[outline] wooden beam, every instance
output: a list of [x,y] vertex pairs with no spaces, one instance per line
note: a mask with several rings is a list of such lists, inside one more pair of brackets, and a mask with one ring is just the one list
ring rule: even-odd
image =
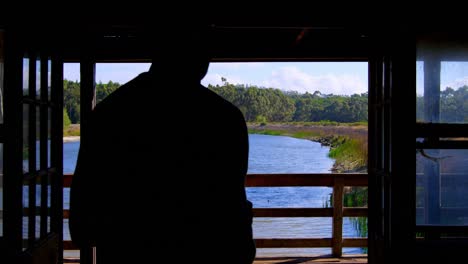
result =
[[467,124],[457,124],[435,123],[416,123],[416,137],[426,138],[427,137],[465,137],[467,136],[466,132]]

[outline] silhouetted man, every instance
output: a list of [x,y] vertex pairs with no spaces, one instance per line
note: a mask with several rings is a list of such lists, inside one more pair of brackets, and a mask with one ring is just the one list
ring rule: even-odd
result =
[[252,236],[252,204],[247,200],[244,185],[248,162],[248,136],[245,121],[241,112],[234,106],[200,84],[208,69],[209,59],[203,49],[187,39],[171,36],[158,43],[163,49],[159,50],[149,72],[143,73],[120,88],[96,106],[88,121],[88,138],[83,137],[71,190],[70,214],[70,229],[73,242],[81,247],[96,245],[98,264],[110,263],[251,263],[255,256],[255,248]]

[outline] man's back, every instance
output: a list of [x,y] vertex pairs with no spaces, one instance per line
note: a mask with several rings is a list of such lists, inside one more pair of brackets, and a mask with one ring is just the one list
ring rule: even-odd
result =
[[251,205],[245,197],[244,178],[247,170],[248,150],[247,129],[241,112],[231,104],[202,86],[183,88],[194,84],[180,82],[176,84],[148,73],[144,73],[119,89],[99,104],[93,112],[90,122],[90,141],[83,141],[72,189],[71,213],[72,240],[79,242],[87,227],[72,215],[90,215],[90,223],[98,250],[110,260],[134,259],[138,257],[146,261],[161,254],[176,257],[172,262],[201,259],[204,263],[218,262],[249,263],[255,254],[251,226]]

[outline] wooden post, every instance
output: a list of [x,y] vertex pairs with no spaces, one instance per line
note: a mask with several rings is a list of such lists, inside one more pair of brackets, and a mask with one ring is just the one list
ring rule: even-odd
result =
[[342,241],[343,241],[342,237],[343,215],[343,189],[344,181],[343,177],[336,177],[335,180],[333,190],[333,223],[332,246],[332,255],[335,257],[342,257]]
[[55,55],[52,57],[51,74],[51,99],[54,104],[52,112],[52,120],[51,139],[52,143],[51,148],[51,167],[56,169],[52,174],[51,185],[51,209],[52,213],[51,220],[51,231],[57,234],[59,243],[58,248],[58,255],[59,263],[63,263],[63,179],[63,99],[63,62],[60,56]]
[[[87,140],[88,132],[88,126],[87,126],[90,114],[95,105],[95,62],[92,56],[88,56],[81,57],[80,68],[81,77],[80,98],[80,104],[81,102],[80,111],[80,127],[81,141],[82,143]],[[80,252],[80,263],[85,264],[89,264],[96,263],[95,258],[95,248],[82,248]]]

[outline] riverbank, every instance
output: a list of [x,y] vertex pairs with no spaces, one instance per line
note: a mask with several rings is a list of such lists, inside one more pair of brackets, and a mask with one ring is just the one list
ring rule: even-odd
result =
[[80,136],[65,136],[64,138],[63,136],[63,141],[64,143],[71,142],[75,142],[80,141]]
[[[281,135],[310,140],[321,143],[322,145],[331,147],[329,156],[336,160],[332,168],[332,172],[342,173],[345,172],[365,172],[367,165],[367,124],[357,123],[348,124],[344,123],[328,122],[320,122],[318,123],[270,123],[266,124],[252,123],[248,123],[249,133],[269,135]],[[73,124],[64,129],[64,142],[75,142],[80,140],[80,124]]]
[[311,140],[322,144],[331,148],[329,156],[336,160],[331,171],[336,173],[351,172],[365,172],[367,167],[367,125],[361,124],[343,124],[335,123],[326,125],[311,123],[271,123],[267,124],[249,123],[248,125],[249,133],[271,135],[281,135]]

